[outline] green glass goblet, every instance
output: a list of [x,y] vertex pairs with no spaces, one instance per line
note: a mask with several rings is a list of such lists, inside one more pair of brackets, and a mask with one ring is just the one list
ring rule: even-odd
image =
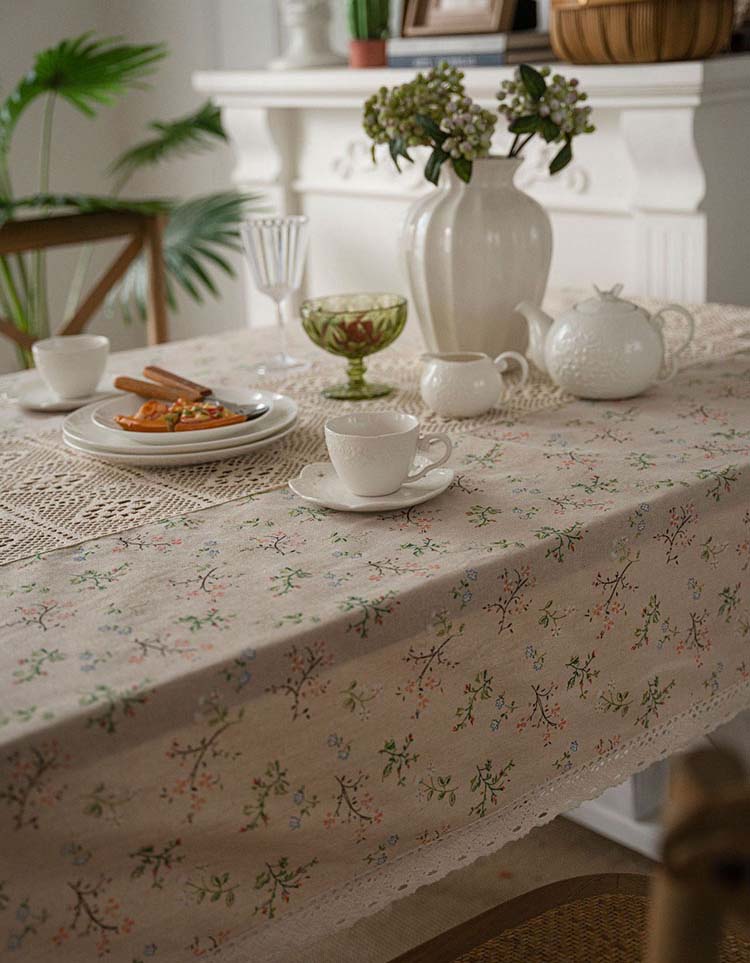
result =
[[324,397],[343,400],[365,400],[389,395],[394,388],[385,384],[374,384],[366,381],[364,358],[391,345],[402,332],[407,318],[407,300],[394,293],[335,295],[305,300],[300,307],[303,329],[316,345],[332,354],[348,358],[348,383],[334,385],[323,390]]

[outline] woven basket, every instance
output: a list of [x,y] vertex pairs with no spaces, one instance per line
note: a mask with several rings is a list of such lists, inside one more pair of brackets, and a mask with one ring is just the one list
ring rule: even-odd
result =
[[557,58],[579,64],[640,63],[707,58],[730,45],[734,11],[734,0],[552,0],[551,17],[551,43]]

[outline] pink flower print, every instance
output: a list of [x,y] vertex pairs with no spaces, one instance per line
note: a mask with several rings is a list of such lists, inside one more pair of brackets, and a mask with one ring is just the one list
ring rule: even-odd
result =
[[216,784],[217,780],[215,776],[209,772],[206,771],[201,774],[197,781],[198,786],[204,789],[211,789]]
[[70,934],[66,928],[61,926],[57,931],[52,937],[52,941],[58,946],[60,946],[69,938]]
[[173,796],[184,795],[188,791],[189,787],[189,780],[185,779],[179,779],[175,781],[172,792]]

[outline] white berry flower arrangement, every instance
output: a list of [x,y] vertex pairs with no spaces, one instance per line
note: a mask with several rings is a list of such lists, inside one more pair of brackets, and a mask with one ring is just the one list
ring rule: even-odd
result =
[[575,136],[595,131],[590,121],[591,107],[583,105],[588,96],[579,89],[578,81],[555,74],[548,83],[551,72],[547,66],[540,71],[526,64],[518,66],[513,80],[503,81],[497,95],[499,103],[496,114],[473,102],[466,94],[461,70],[442,64],[425,74],[419,73],[413,81],[391,88],[383,87],[365,102],[363,126],[372,141],[373,157],[376,144],[388,144],[392,159],[399,170],[399,157],[413,162],[409,149],[417,145],[433,149],[425,166],[425,179],[437,185],[442,164],[449,163],[459,178],[467,183],[471,180],[473,160],[489,156],[491,141],[500,114],[507,120],[509,131],[515,136],[508,157],[518,157],[529,141],[538,133],[546,142],[562,144],[549,166],[551,175],[561,170],[572,160],[572,141]]

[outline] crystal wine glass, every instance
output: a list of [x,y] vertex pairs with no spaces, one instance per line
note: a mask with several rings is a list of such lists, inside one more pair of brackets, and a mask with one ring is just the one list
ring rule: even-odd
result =
[[268,216],[249,217],[242,227],[242,235],[252,275],[257,289],[273,300],[276,306],[279,335],[280,351],[254,367],[257,374],[268,374],[308,368],[309,362],[292,357],[287,350],[287,334],[282,308],[283,301],[300,287],[303,272],[308,240],[308,218],[302,215]]

